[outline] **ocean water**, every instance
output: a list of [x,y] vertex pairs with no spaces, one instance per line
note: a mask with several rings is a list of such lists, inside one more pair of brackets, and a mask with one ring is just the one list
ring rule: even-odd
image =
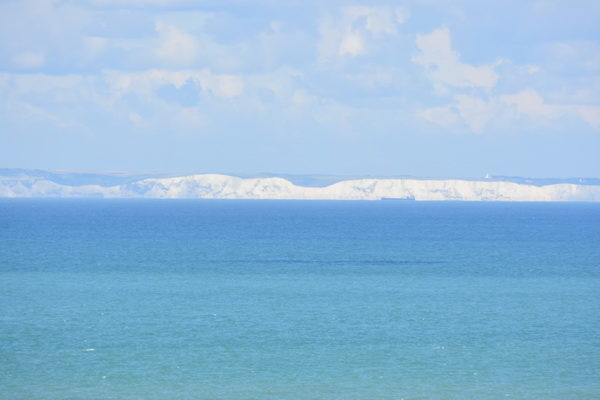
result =
[[0,400],[139,399],[361,399],[600,399],[600,204],[465,203],[273,201],[101,200],[0,200]]

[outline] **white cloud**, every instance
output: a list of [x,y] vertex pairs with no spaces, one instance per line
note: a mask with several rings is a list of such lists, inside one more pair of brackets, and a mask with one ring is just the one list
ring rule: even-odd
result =
[[446,106],[429,108],[421,111],[420,116],[423,118],[441,126],[450,127],[458,125],[462,123],[466,125],[471,132],[480,133],[484,131],[487,125],[494,117],[499,112],[493,100],[489,101],[470,95],[459,94],[454,96],[454,102]]
[[38,94],[48,96],[52,93],[71,91],[81,92],[87,89],[88,85],[84,76],[75,74],[63,75],[51,75],[39,73],[33,74],[7,74],[6,85],[12,93],[19,95]]
[[[173,128],[173,133],[202,130],[212,123],[206,110],[226,110],[230,108],[225,104],[219,104],[218,99],[233,99],[240,104],[247,107],[247,98],[237,99],[244,92],[244,79],[239,75],[216,74],[206,70],[170,70],[162,69],[137,72],[123,71],[106,71],[98,75],[66,75],[68,76],[24,73],[0,73],[0,114],[13,115],[12,119],[30,124],[47,124],[57,128],[64,128],[76,132],[89,133],[87,127],[90,110],[96,115],[118,124],[127,124],[131,129],[152,132]],[[172,85],[178,88],[196,88],[202,92],[202,98],[207,101],[200,107],[195,105],[191,106],[165,101],[157,91],[166,85]]]
[[292,95],[290,98],[291,105],[292,104],[296,106],[306,106],[312,103],[314,100],[313,96],[309,95],[306,91],[302,90],[296,90]]
[[183,128],[190,129],[200,129],[205,128],[208,122],[206,117],[203,113],[201,109],[197,107],[187,107],[181,109],[177,114],[176,123]]
[[[594,127],[600,127],[600,107],[589,105],[574,104],[571,98],[571,104],[554,104],[546,102],[538,92],[532,89],[528,89],[505,95],[495,95],[493,90],[499,78],[495,68],[501,65],[511,65],[510,60],[499,59],[492,65],[475,66],[460,62],[459,54],[452,48],[450,33],[445,27],[424,35],[417,35],[416,42],[421,54],[413,58],[413,62],[420,64],[426,69],[428,76],[437,90],[453,98],[453,102],[446,106],[429,108],[419,113],[421,117],[437,124],[449,127],[464,124],[473,132],[483,132],[491,121],[514,123],[515,118],[522,116],[542,122],[563,118],[579,119]],[[513,69],[529,76],[541,72],[542,68],[538,65],[524,65]],[[464,89],[485,89],[485,95],[480,91],[478,96],[462,93],[453,93],[449,90]],[[565,55],[572,49],[566,45],[561,47]]]
[[498,76],[493,67],[489,65],[479,66],[475,66],[459,62],[459,54],[452,49],[451,39],[449,30],[445,28],[440,28],[428,34],[421,35],[417,35],[416,42],[421,54],[413,58],[413,62],[420,64],[426,69],[430,78],[436,85],[460,87],[493,88],[498,80]]
[[455,95],[454,98],[456,102],[456,107],[460,116],[473,132],[482,133],[485,127],[494,115],[494,110],[491,104],[482,99],[473,96],[465,95]]
[[175,70],[177,71],[155,69],[146,71],[138,72],[109,71],[105,73],[105,80],[109,85],[114,96],[119,97],[128,92],[133,92],[143,94],[150,94],[162,86],[170,84],[180,89],[186,82],[190,80],[195,83],[204,90],[218,97],[227,98],[237,97],[242,94],[244,87],[243,79],[240,75],[222,74],[215,74],[206,69],[202,70]]
[[419,116],[431,122],[441,126],[450,127],[456,125],[460,123],[460,119],[457,113],[449,106],[443,106],[441,107],[434,107],[423,110],[419,112]]
[[8,86],[9,82],[11,81],[12,75],[8,73],[2,72],[0,72],[0,90],[5,90]]
[[549,68],[554,70],[561,69],[572,71],[589,72],[600,72],[600,44],[596,41],[581,41],[563,41],[550,43],[544,46],[544,50]]
[[18,67],[24,69],[33,69],[41,67],[45,64],[45,57],[42,53],[29,51],[19,53],[13,57],[13,64]]
[[408,19],[410,15],[409,10],[401,7],[397,7],[394,12],[397,23],[401,24],[405,23]]
[[188,4],[193,4],[193,1],[189,0],[88,0],[92,5],[99,6],[112,6],[131,7],[154,6],[172,6]]
[[600,128],[600,106],[581,105],[573,104],[564,105],[552,104],[547,104],[539,93],[532,89],[527,89],[520,92],[510,95],[501,96],[500,99],[507,104],[516,107],[517,113],[536,119],[541,119],[550,120],[565,116],[578,117],[594,128]]
[[229,98],[238,96],[242,93],[244,85],[243,84],[243,80],[240,76],[232,75],[223,74],[219,75],[214,75],[209,78],[203,80],[199,80],[199,83],[216,94],[221,97]]
[[600,107],[596,106],[578,106],[577,111],[581,118],[587,123],[591,126],[595,128],[600,128]]
[[135,112],[129,112],[128,116],[127,116],[129,121],[130,121],[135,128],[140,129],[145,129],[149,127],[150,125],[142,116]]
[[396,90],[406,84],[406,76],[400,68],[370,65],[363,68],[358,72],[353,72],[344,74],[343,77],[354,85],[363,89],[372,91],[375,90],[383,90],[387,92]]
[[535,118],[556,118],[562,114],[567,110],[563,107],[554,105],[545,104],[541,95],[532,89],[528,89],[514,94],[501,96],[500,99],[507,104],[515,106],[518,113]]
[[93,37],[89,36],[82,39],[83,45],[87,58],[92,60],[99,56],[102,52],[106,50],[109,42],[107,38],[101,37]]
[[402,8],[378,7],[356,6],[349,6],[342,9],[342,19],[345,23],[346,29],[352,29],[350,26],[360,19],[364,17],[364,29],[376,35],[393,34],[397,33],[397,25],[404,23],[409,14]]
[[459,94],[453,96],[454,102],[444,106],[425,109],[419,113],[420,117],[441,126],[450,127],[457,126],[463,123],[473,132],[478,133],[483,132],[491,121],[504,121],[513,124],[518,116],[523,116],[544,123],[561,118],[568,117],[582,120],[594,128],[600,128],[600,106],[569,104],[563,105],[546,103],[541,95],[533,89],[527,89],[516,93],[499,96],[493,96],[487,99],[469,95]]
[[356,56],[366,54],[367,51],[365,46],[365,42],[361,34],[357,33],[350,33],[343,37],[341,43],[340,43],[338,52],[341,56],[345,55]]
[[406,21],[409,13],[404,8],[355,6],[341,8],[339,16],[335,17],[330,16],[323,18],[320,22],[319,29],[321,38],[318,44],[319,60],[324,61],[340,56],[349,56],[354,57],[368,54],[371,49],[370,45],[374,40],[378,40],[385,36],[392,36],[397,34],[397,27]]
[[159,60],[169,65],[176,66],[191,66],[197,60],[199,53],[199,47],[198,40],[192,35],[182,31],[174,26],[158,21],[155,27],[160,36],[158,47],[155,50],[155,54]]
[[5,105],[0,103],[0,113],[5,106],[9,114],[11,119],[25,123],[29,126],[37,124],[42,124],[45,129],[52,127],[58,128],[62,131],[74,130],[80,134],[87,134],[91,131],[85,124],[73,118],[73,115],[51,111],[46,108],[35,105],[22,101],[13,101]]

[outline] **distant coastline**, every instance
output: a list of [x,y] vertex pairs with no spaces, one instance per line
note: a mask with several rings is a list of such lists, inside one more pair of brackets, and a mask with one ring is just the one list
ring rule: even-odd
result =
[[[556,179],[535,179],[515,177],[487,177],[478,179],[359,178],[334,181],[332,176],[317,176],[312,179],[313,186],[297,184],[300,174],[294,180],[288,176],[242,177],[218,174],[203,174],[179,176],[163,174],[89,173],[15,169],[0,169],[0,197],[63,198],[91,197],[98,198],[152,198],[251,199],[328,200],[383,200],[406,201],[577,201],[600,202],[600,179],[588,178]],[[310,176],[305,176],[305,181],[310,181]]]
[[382,197],[381,200],[388,201],[415,201],[415,199],[414,197],[394,198],[396,197]]

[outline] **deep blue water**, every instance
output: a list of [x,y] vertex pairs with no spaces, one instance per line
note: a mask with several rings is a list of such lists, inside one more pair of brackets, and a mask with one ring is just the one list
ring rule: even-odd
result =
[[0,400],[93,399],[414,399],[600,399],[600,204],[468,203],[265,201],[103,200],[0,200]]

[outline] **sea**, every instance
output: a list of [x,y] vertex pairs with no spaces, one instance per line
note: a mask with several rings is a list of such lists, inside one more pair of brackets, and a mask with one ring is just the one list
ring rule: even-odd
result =
[[201,200],[2,199],[0,203],[0,400],[263,400],[385,400],[600,399],[600,203],[498,203],[474,202]]

